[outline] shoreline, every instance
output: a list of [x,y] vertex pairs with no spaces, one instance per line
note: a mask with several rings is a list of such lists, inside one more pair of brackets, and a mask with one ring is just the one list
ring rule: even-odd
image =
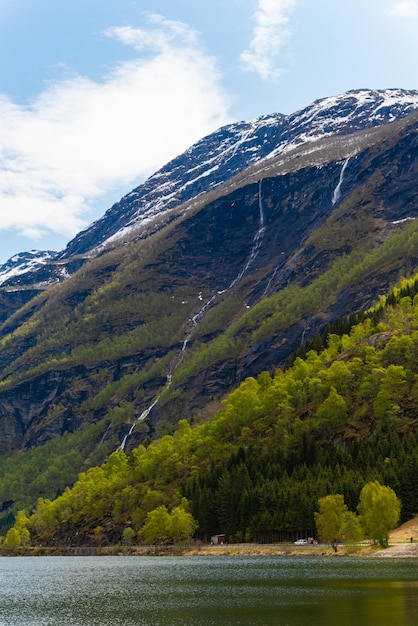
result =
[[183,556],[187,557],[200,556],[210,557],[231,556],[259,556],[296,557],[305,556],[317,558],[335,557],[380,558],[418,558],[418,543],[404,542],[400,543],[391,543],[388,548],[382,549],[372,545],[361,544],[350,549],[341,544],[336,552],[328,545],[319,545],[295,546],[291,544],[259,544],[251,543],[216,545],[203,544],[199,545],[141,546],[122,546],[118,545],[103,547],[96,546],[72,547],[47,547],[41,546],[20,548],[13,550],[0,550],[0,557],[34,556]]

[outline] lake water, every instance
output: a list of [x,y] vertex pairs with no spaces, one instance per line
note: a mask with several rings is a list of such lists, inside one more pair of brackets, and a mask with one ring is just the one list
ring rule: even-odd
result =
[[0,559],[0,626],[163,626],[264,625],[287,626],[411,626],[418,623],[418,563],[415,559],[267,557],[17,557]]

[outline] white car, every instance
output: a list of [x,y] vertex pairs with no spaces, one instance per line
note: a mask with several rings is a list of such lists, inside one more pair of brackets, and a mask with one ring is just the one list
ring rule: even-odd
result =
[[299,539],[294,542],[294,545],[307,545],[308,543],[307,539]]

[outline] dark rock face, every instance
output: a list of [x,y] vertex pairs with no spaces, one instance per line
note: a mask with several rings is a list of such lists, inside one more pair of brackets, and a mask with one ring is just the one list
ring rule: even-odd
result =
[[[23,383],[12,390],[1,393],[0,410],[0,453],[4,453],[14,448],[28,448],[33,447],[61,434],[72,431],[79,425],[73,413],[64,407],[63,403],[66,399],[65,390],[69,380],[81,373],[78,367],[77,370],[60,371],[51,371],[32,380]],[[37,426],[47,415],[52,413],[56,409],[56,418],[45,428],[39,432]],[[82,397],[72,399],[78,402],[82,401]]]
[[176,248],[167,259],[159,258],[165,270],[177,274],[182,271],[196,286],[203,285],[210,291],[227,289],[245,266],[258,231],[262,228],[259,250],[248,268],[248,274],[252,275],[260,271],[255,289],[254,298],[273,293],[284,286],[290,281],[292,273],[291,257],[313,229],[319,227],[332,211],[331,188],[339,168],[335,163],[327,167],[299,171],[295,174],[261,180],[257,183],[249,185],[211,203],[181,225]]
[[28,289],[26,290],[22,290],[0,291],[0,325],[4,322],[18,309],[22,307],[32,299],[39,292],[34,289]]

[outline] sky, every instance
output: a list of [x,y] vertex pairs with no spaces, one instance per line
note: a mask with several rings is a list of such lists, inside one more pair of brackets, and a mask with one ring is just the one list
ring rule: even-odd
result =
[[289,114],[311,104],[314,100],[361,88],[393,88],[418,89],[418,0],[0,0],[0,264],[20,251],[63,249],[71,238],[105,213],[114,203],[195,142],[225,124],[276,112]]

